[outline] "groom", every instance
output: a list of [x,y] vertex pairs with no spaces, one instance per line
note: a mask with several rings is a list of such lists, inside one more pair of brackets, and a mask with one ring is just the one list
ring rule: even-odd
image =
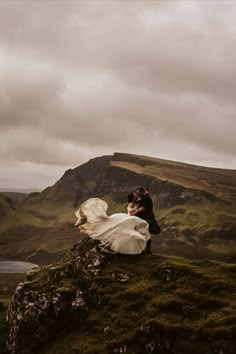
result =
[[[153,212],[153,203],[151,198],[148,192],[142,187],[138,187],[135,192],[139,198],[137,202],[138,206],[138,208],[131,214],[141,218],[148,222],[149,226],[149,232],[150,230],[150,221],[155,220],[155,216]],[[151,249],[151,239],[147,241],[146,249],[146,253],[148,254],[152,254]]]

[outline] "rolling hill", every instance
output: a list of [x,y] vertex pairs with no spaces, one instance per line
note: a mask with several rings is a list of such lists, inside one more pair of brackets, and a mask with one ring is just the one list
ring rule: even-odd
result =
[[14,202],[21,201],[25,199],[28,195],[29,194],[18,192],[0,192],[0,195],[4,195],[3,196],[11,198]]
[[[4,208],[8,220],[2,219],[0,231],[0,256],[6,256],[4,247],[7,240],[11,239],[13,245],[17,242],[18,258],[25,259],[44,251],[50,254],[66,250],[74,242],[83,236],[72,226],[75,221],[74,211],[83,201],[91,197],[99,197],[107,201],[109,205],[108,213],[121,212],[126,212],[126,202],[127,194],[138,186],[142,185],[149,191],[153,199],[157,218],[162,228],[162,235],[153,238],[153,248],[155,252],[171,255],[179,255],[194,258],[206,258],[228,260],[235,260],[236,250],[236,170],[230,170],[197,166],[166,160],[143,156],[119,153],[113,155],[97,157],[76,168],[67,170],[61,178],[52,186],[39,193],[32,193],[25,199],[12,206],[17,209],[13,212],[10,206]],[[19,217],[16,222],[16,212]],[[24,242],[20,241],[23,236]]]

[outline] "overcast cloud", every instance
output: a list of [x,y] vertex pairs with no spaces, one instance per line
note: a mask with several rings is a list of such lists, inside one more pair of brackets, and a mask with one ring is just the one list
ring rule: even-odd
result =
[[116,151],[135,153],[208,166],[227,168],[236,168],[236,141],[235,137],[236,117],[236,2],[224,0],[194,1],[98,1],[79,1],[35,0],[28,1],[0,0],[0,187],[19,188],[43,188],[55,182],[69,168],[75,167],[94,157],[112,153]]

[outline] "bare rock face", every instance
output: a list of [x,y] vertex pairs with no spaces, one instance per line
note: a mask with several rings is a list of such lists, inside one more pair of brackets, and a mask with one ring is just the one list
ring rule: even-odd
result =
[[36,353],[40,345],[46,342],[52,336],[63,328],[70,327],[74,325],[79,326],[86,318],[88,311],[88,301],[91,301],[91,291],[89,298],[86,294],[84,284],[86,281],[86,287],[90,286],[94,276],[98,274],[101,269],[107,255],[103,255],[99,250],[97,242],[91,239],[85,239],[71,249],[63,260],[59,263],[34,270],[27,274],[25,282],[19,284],[16,289],[8,309],[7,315],[7,319],[9,326],[9,336],[7,345],[11,354],[23,354]]
[[[152,197],[155,208],[169,208],[177,205],[181,205],[191,200],[205,198],[211,201],[216,201],[217,199],[214,195],[208,192],[185,187],[169,181],[160,179],[156,177],[140,174],[114,166],[106,166],[100,176],[98,176],[96,185],[95,185],[93,193],[96,196],[102,197],[107,194],[111,194],[112,198],[115,202],[122,203],[126,200],[128,194],[136,187],[143,186],[152,193]],[[134,187],[134,180],[136,184]]]
[[92,197],[103,197],[109,193],[115,203],[122,203],[126,202],[128,193],[139,186],[142,186],[149,190],[152,196],[155,208],[169,208],[179,204],[184,204],[189,201],[204,198],[210,201],[216,201],[217,197],[213,194],[204,190],[187,187],[181,184],[175,183],[170,180],[161,178],[143,173],[138,173],[129,169],[116,166],[111,164],[120,161],[131,163],[142,167],[149,163],[143,159],[127,154],[116,153],[112,156],[105,156],[89,160],[88,162],[74,169],[67,170],[60,180],[53,186],[46,189],[41,193],[33,198],[29,198],[23,203],[26,210],[32,210],[32,207],[37,209],[41,202],[47,201],[56,206],[69,202],[75,209],[85,200]]

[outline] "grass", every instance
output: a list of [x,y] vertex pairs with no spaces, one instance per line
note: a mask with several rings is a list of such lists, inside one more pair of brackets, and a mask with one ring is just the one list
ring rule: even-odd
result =
[[[164,347],[168,344],[170,348],[174,348],[175,353],[211,353],[213,347],[222,349],[224,353],[232,353],[235,348],[233,337],[236,333],[236,265],[205,261],[190,261],[180,258],[153,256],[117,256],[113,258],[108,266],[93,280],[97,285],[97,294],[100,299],[100,305],[90,311],[87,319],[83,326],[69,333],[65,333],[49,344],[42,350],[41,354],[70,354],[74,353],[93,354],[109,354],[127,345],[127,353],[144,353],[144,347],[152,342],[159,343],[160,353],[169,353]],[[122,283],[118,280],[121,273],[129,275],[129,279],[126,283]],[[170,279],[165,278],[169,273]]]
[[0,196],[0,210],[1,214],[0,216],[2,219],[0,223],[0,233],[2,233],[13,227],[17,227],[23,225],[27,225],[42,226],[40,220],[32,215],[31,215],[24,211],[19,207],[18,203],[16,204],[11,203],[6,199]]
[[119,213],[124,212],[122,213],[127,213],[127,203],[122,203],[124,204],[114,202],[112,198],[111,194],[108,194],[101,198],[107,202],[108,206],[107,214],[108,216],[115,213]]
[[230,240],[226,242],[224,241],[219,241],[216,243],[211,243],[208,245],[208,249],[212,251],[217,253],[230,254],[236,254],[236,241],[232,240]]
[[[230,226],[233,221],[227,224],[227,219],[235,217],[236,212],[235,209],[227,205],[222,206],[221,202],[211,202],[203,199],[200,204],[191,201],[182,205],[178,205],[171,208],[161,209],[155,211],[158,216],[158,220],[163,224],[169,226],[175,226],[181,235],[182,230],[183,231],[188,228],[191,229],[193,235],[197,233],[200,237],[209,229],[221,229],[224,223]],[[235,220],[236,223],[236,217]]]

